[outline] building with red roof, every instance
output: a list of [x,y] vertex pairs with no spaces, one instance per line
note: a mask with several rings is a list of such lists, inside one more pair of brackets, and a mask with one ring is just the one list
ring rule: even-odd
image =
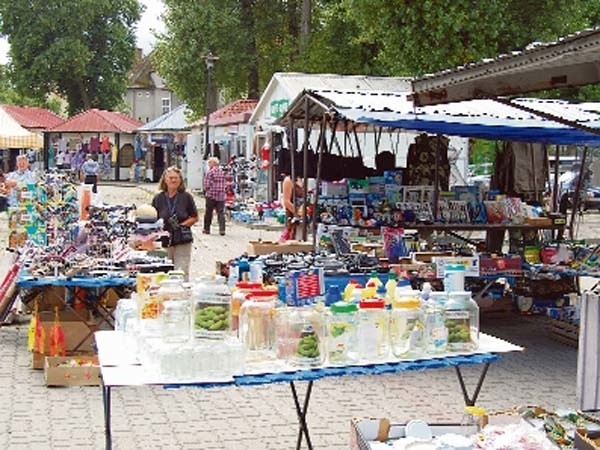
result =
[[[73,116],[62,123],[48,130],[53,147],[57,151],[64,151],[81,156],[81,153],[90,153],[94,154],[103,167],[102,179],[111,179],[120,180],[130,178],[131,168],[135,159],[135,130],[140,127],[143,123],[123,113],[96,109],[89,109]],[[48,166],[52,167],[51,160],[48,156]]]
[[7,105],[3,105],[2,108],[24,128],[30,131],[44,131],[55,127],[63,123],[65,121],[61,117],[49,110],[44,108],[27,106]]

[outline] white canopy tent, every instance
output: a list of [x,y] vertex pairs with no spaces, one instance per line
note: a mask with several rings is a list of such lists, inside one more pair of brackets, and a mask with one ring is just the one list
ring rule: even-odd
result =
[[43,138],[41,134],[32,133],[24,128],[2,108],[0,108],[0,148],[6,148],[13,149],[26,148],[39,149],[43,148]]

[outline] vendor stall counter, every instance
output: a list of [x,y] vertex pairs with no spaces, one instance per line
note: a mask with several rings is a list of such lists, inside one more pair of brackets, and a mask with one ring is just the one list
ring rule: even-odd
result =
[[[105,425],[106,449],[112,449],[111,416],[111,389],[119,387],[132,386],[196,387],[207,388],[221,386],[247,386],[289,382],[298,419],[299,431],[296,449],[301,449],[303,437],[309,449],[313,448],[306,419],[313,383],[316,380],[327,377],[391,374],[417,370],[424,370],[448,367],[454,367],[458,378],[460,389],[466,405],[473,406],[476,401],[491,363],[501,359],[499,354],[523,350],[523,348],[498,338],[480,333],[480,345],[477,351],[447,354],[411,360],[390,359],[383,363],[342,366],[324,366],[311,369],[301,369],[287,365],[281,361],[275,361],[265,364],[247,364],[244,375],[221,379],[207,378],[200,375],[194,379],[182,381],[169,380],[153,372],[139,363],[137,356],[127,344],[127,338],[124,333],[117,331],[97,331],[95,335],[101,374]],[[462,365],[484,364],[481,373],[472,395],[468,393],[461,370]],[[296,383],[300,381],[307,381],[307,389],[303,402],[299,398]]]

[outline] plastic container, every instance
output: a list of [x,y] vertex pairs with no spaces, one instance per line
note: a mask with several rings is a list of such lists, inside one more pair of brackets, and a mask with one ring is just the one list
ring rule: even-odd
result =
[[429,354],[439,354],[447,351],[448,337],[448,330],[445,324],[445,305],[448,299],[448,294],[445,292],[431,292],[425,308],[425,330],[426,352]]
[[388,280],[385,285],[386,294],[385,301],[386,305],[391,305],[395,298],[397,285],[398,285],[395,272],[390,271],[388,275]]
[[287,307],[287,311],[285,324],[286,328],[285,334],[289,347],[289,352],[286,352],[288,361],[294,365],[304,367],[312,367],[324,364],[325,360],[325,322],[323,313],[319,312],[313,307]]
[[224,339],[229,333],[230,329],[231,311],[231,301],[232,297],[228,287],[225,283],[225,278],[221,276],[205,277],[199,280],[192,290],[192,296],[194,307],[194,336],[197,338]]
[[360,360],[373,361],[379,361],[386,358],[389,353],[389,311],[385,309],[385,300],[382,298],[366,299],[361,301],[359,305],[358,322],[358,351]]
[[444,268],[444,291],[449,292],[464,292],[465,288],[465,272],[466,270],[464,264],[446,264]]
[[365,285],[365,287],[362,292],[362,298],[372,298],[376,296],[377,288],[383,284],[379,278],[377,271],[372,271],[369,279]]
[[235,284],[235,286],[232,290],[231,305],[231,317],[230,324],[231,330],[234,336],[238,336],[239,322],[239,314],[241,306],[246,299],[248,292],[261,290],[263,284],[259,282],[244,282],[240,281]]
[[424,314],[421,308],[420,291],[397,291],[397,298],[393,301],[390,324],[390,339],[392,351],[395,356],[399,358],[412,358],[420,356],[424,353],[425,349],[424,328]]
[[471,292],[462,291],[464,292],[453,292],[448,294],[448,300],[445,306],[444,316],[445,318],[445,325],[448,330],[448,351],[454,352],[471,351],[478,348],[479,340],[479,308],[477,304],[471,297]]
[[325,302],[326,306],[329,306],[339,301],[342,301],[342,295],[341,293],[338,285],[331,285],[327,291],[326,295],[325,296]]
[[358,318],[357,313],[358,307],[355,303],[338,302],[331,305],[328,320],[328,362],[333,365],[344,365],[354,363],[358,361],[357,333],[357,322]]
[[118,300],[115,310],[115,330],[119,331],[128,332],[132,330],[132,324],[138,319],[137,300],[134,298],[124,298]]
[[240,321],[239,336],[248,351],[248,356],[249,360],[253,360],[270,359],[275,358],[275,338],[276,334],[275,325],[275,307],[277,299],[277,292],[273,291],[253,291],[248,294],[247,298],[240,308]]

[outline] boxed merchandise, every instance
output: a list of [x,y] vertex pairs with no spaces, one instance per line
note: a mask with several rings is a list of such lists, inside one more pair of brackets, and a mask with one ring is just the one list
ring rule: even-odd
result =
[[446,264],[461,264],[465,266],[465,277],[479,277],[480,273],[479,268],[479,256],[474,256],[470,257],[464,256],[440,256],[442,257],[434,256],[433,255],[432,260],[436,265],[436,274],[438,278],[444,278],[444,273]]
[[[397,424],[391,423],[389,419],[363,418],[356,418],[351,421],[350,442],[349,448],[352,450],[371,450],[383,446],[389,448],[385,443],[387,441],[406,437],[407,424]],[[429,427],[434,437],[449,433],[454,433],[464,435],[471,435],[477,433],[478,429],[476,425],[462,426],[459,424],[431,424]]]
[[574,448],[581,450],[600,450],[600,431],[589,431],[579,427],[576,431],[574,439]]
[[76,357],[45,357],[44,376],[47,386],[98,386],[101,384],[100,377],[100,369],[97,356],[80,356]]
[[[60,311],[59,316],[60,322],[65,338],[65,349],[67,352],[74,351],[85,353],[92,353],[93,335],[91,332],[95,325],[84,322],[74,313],[70,311]],[[43,311],[38,314],[46,337],[44,344],[44,354],[46,355],[50,353],[50,344],[49,339],[51,326],[54,322],[54,312],[46,311]],[[44,355],[34,352],[33,351],[32,362],[32,369],[43,369],[43,359]],[[87,311],[82,311],[83,315]],[[79,345],[77,349],[74,348]]]
[[269,241],[250,241],[248,245],[248,255],[261,255],[273,253],[283,254],[285,253],[308,252],[315,251],[312,242],[296,241],[292,240],[280,243]]

